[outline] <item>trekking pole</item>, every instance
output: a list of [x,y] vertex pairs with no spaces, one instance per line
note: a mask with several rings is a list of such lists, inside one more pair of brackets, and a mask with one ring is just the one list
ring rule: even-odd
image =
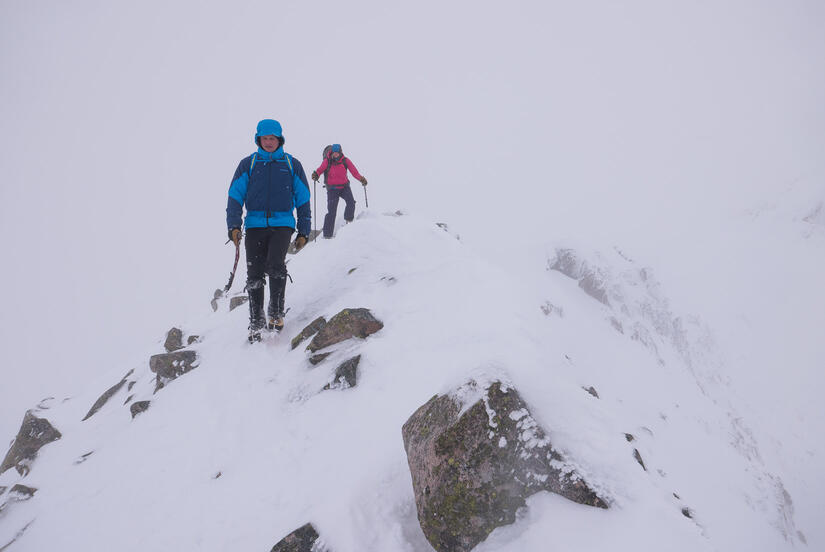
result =
[[366,185],[364,185],[362,184],[365,196],[365,205],[367,209],[369,207],[368,203],[368,199],[366,189]]
[[313,209],[313,233],[312,240],[314,241],[317,237],[318,232],[317,229],[317,197],[316,192],[317,180],[313,180],[313,202],[314,200]]
[[[239,245],[240,241],[235,246],[236,248],[235,257],[232,271],[231,271],[228,283],[226,285],[223,290],[223,293],[226,294],[229,290],[233,282],[237,267],[239,259],[240,248]],[[229,243],[230,240],[226,242]]]

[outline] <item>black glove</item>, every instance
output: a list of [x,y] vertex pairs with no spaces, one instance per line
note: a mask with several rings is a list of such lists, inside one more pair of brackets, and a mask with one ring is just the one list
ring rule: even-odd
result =
[[367,184],[367,180],[366,178],[362,176],[360,179],[360,181],[365,187]]
[[317,181],[319,180],[319,174],[318,176],[317,172],[313,171],[311,176],[312,180]]
[[294,244],[296,252],[301,250],[307,243],[308,240],[306,236],[300,235],[295,239],[295,240]]
[[241,230],[237,228],[230,228],[228,231],[229,240],[233,242],[237,246],[239,245],[241,238]]

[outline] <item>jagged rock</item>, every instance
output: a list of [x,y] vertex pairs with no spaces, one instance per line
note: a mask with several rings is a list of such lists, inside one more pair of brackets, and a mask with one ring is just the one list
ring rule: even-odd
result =
[[309,358],[309,362],[313,365],[317,365],[318,364],[328,357],[328,356],[332,354],[332,352],[327,352],[325,353],[321,353],[314,355],[313,355]]
[[181,350],[176,352],[154,355],[150,359],[150,368],[152,372],[157,374],[155,392],[161,389],[169,382],[197,367],[197,354],[191,350]]
[[640,465],[643,469],[645,471],[647,471],[647,469],[640,454],[638,450],[634,448],[633,455],[636,460]]
[[591,267],[585,262],[581,261],[573,250],[569,249],[560,249],[556,251],[556,257],[548,266],[549,269],[558,271],[577,281],[580,288],[592,297],[606,305],[610,305],[604,276],[598,270]]
[[596,390],[593,386],[591,386],[587,388],[582,388],[586,391],[591,395],[596,398],[600,398]]
[[319,547],[315,546],[320,536],[310,522],[301,527],[285,537],[272,548],[270,552],[320,552]]
[[190,335],[187,339],[187,346],[196,343],[200,342],[200,336],[196,335]]
[[230,311],[234,310],[234,309],[247,303],[248,301],[248,296],[244,295],[238,295],[230,299],[229,308]]
[[82,421],[85,421],[99,411],[126,383],[127,378],[132,374],[134,370],[130,370],[122,379],[122,380],[110,388],[100,397],[96,401],[85,416]]
[[19,432],[11,446],[3,462],[0,466],[0,474],[13,467],[22,475],[28,474],[31,464],[36,457],[39,450],[45,445],[61,438],[61,433],[51,425],[47,419],[34,416],[31,412],[26,412]]
[[174,327],[167,332],[166,339],[164,345],[166,351],[170,353],[183,348],[182,339],[183,341],[183,333],[181,329]]
[[12,487],[10,491],[10,495],[15,495],[17,498],[17,500],[26,500],[34,496],[38,489],[21,484],[17,484]]
[[218,300],[222,297],[224,293],[222,289],[216,289],[213,295],[213,298],[210,303],[213,310],[213,311],[217,311],[218,309]]
[[[0,505],[0,515],[3,515],[5,509],[14,503],[21,502],[28,500],[36,493],[38,489],[20,484],[16,484],[11,489],[5,500]],[[0,552],[1,552],[7,547],[6,546],[0,547]],[[0,489],[5,489],[5,487],[0,487]]]
[[497,381],[485,391],[483,397],[462,412],[462,404],[450,395],[435,396],[413,414],[403,426],[402,433],[412,477],[419,522],[426,537],[438,552],[466,552],[485,539],[497,527],[513,523],[517,509],[526,505],[526,497],[543,490],[554,492],[578,503],[607,508],[606,504],[572,469],[564,467],[563,459],[552,447],[545,433],[538,425],[515,389],[506,389]]
[[317,333],[310,343],[307,349],[313,353],[321,349],[354,337],[365,338],[375,333],[383,328],[383,323],[376,319],[368,309],[362,308],[345,309],[338,313],[326,324]]
[[302,342],[315,334],[327,324],[325,317],[318,317],[303,329],[291,342],[291,347],[293,350]]
[[150,405],[150,401],[138,401],[134,403],[130,406],[130,411],[133,419],[139,414],[147,410]]
[[339,365],[335,372],[335,376],[332,383],[325,385],[324,389],[338,388],[343,389],[354,387],[357,383],[357,368],[360,361],[361,355],[357,355],[356,357],[351,358]]

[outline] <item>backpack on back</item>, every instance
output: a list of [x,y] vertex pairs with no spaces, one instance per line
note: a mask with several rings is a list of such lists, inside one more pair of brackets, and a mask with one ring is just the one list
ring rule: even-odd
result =
[[[333,145],[330,144],[325,147],[322,154],[322,159],[327,161],[327,167],[323,174],[324,178],[324,184],[327,185],[328,175],[332,164],[332,160],[331,158]],[[346,156],[345,158],[342,148],[341,150],[341,163],[344,163],[346,167]]]

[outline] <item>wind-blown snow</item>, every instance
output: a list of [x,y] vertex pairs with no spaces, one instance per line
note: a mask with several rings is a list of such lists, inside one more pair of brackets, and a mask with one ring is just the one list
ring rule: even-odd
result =
[[[288,150],[312,170],[325,143],[340,142],[367,178],[371,216],[343,230],[339,239],[295,258],[291,271],[310,271],[289,287],[290,330],[308,317],[361,299],[393,324],[369,342],[355,396],[394,388],[384,365],[388,340],[404,362],[429,358],[421,342],[456,365],[416,369],[429,381],[409,382],[409,396],[368,399],[391,403],[385,433],[421,400],[474,377],[481,382],[503,376],[519,387],[550,436],[622,506],[596,514],[538,494],[517,524],[497,531],[480,549],[545,549],[553,517],[585,547],[602,540],[591,520],[619,541],[692,543],[699,526],[705,546],[747,550],[805,549],[795,531],[804,532],[811,550],[823,548],[825,410],[821,406],[825,357],[825,103],[825,5],[816,0],[703,3],[621,2],[485,2],[349,3],[61,2],[0,3],[0,234],[4,236],[0,328],[0,444],[13,439],[26,409],[41,403],[69,427],[65,439],[46,448],[31,477],[51,483],[0,520],[3,536],[16,532],[27,513],[46,509],[11,551],[59,529],[78,542],[90,521],[69,525],[96,507],[98,535],[130,535],[138,542],[172,538],[154,498],[140,485],[150,477],[180,491],[162,457],[179,442],[204,451],[212,428],[255,459],[257,428],[227,421],[220,404],[255,413],[244,401],[256,397],[290,426],[271,430],[289,444],[296,465],[282,468],[297,482],[308,478],[321,461],[303,455],[340,442],[344,459],[364,441],[319,422],[346,393],[312,396],[324,371],[306,372],[274,344],[240,363],[208,362],[161,392],[149,412],[128,424],[110,414],[116,401],[73,431],[94,400],[133,367],[145,373],[150,347],[174,323],[212,336],[197,347],[214,359],[231,356],[244,332],[244,314],[210,315],[208,299],[226,280],[233,256],[223,229],[226,188],[239,159],[252,152],[254,124],[270,116],[284,123]],[[377,469],[383,486],[331,476],[351,482],[316,518],[333,543],[381,550],[421,544],[397,441],[377,445],[382,462],[370,457],[356,475]],[[282,497],[246,503],[248,488],[258,484],[236,475],[249,461],[214,454],[214,459],[172,459],[193,465],[187,504],[180,524],[213,544],[231,538],[237,510],[252,518],[243,538],[263,547],[304,521],[311,498],[276,522],[268,517]],[[569,249],[606,275],[621,301],[599,304],[566,275],[546,270],[559,249]],[[445,222],[463,245],[428,235],[434,221]],[[724,530],[721,513],[728,506],[745,517]],[[231,467],[208,487],[199,482],[220,463]],[[333,509],[359,503],[348,518],[329,523]],[[80,512],[56,524],[59,501]],[[133,492],[136,505],[125,514],[121,490]],[[398,209],[416,216],[389,220],[376,215]],[[134,442],[148,447],[143,464],[131,455]],[[140,477],[114,477],[116,461]],[[229,369],[247,376],[224,389]],[[371,288],[379,268],[391,276]],[[691,508],[695,522],[683,517],[677,505]],[[107,488],[92,481],[98,465]],[[592,384],[602,398],[580,394]],[[154,497],[172,495],[153,483]],[[632,458],[636,447],[649,472]],[[361,213],[365,191],[355,189]]]
[[[429,550],[416,522],[411,483],[399,428],[432,394],[450,392],[471,380],[483,384],[498,379],[517,388],[565,461],[611,502],[609,511],[590,509],[546,495],[534,496],[516,525],[498,530],[477,550],[535,550],[548,539],[580,550],[648,548],[665,542],[670,550],[784,549],[803,542],[781,475],[766,468],[747,420],[738,415],[720,378],[697,373],[678,347],[654,334],[649,343],[617,330],[610,318],[632,304],[601,305],[557,270],[533,274],[540,287],[519,288],[508,273],[476,256],[447,230],[417,217],[371,212],[339,230],[336,240],[315,242],[290,260],[289,311],[286,333],[250,347],[246,342],[246,309],[228,312],[224,302],[218,312],[185,323],[184,332],[199,335],[200,366],[153,395],[154,382],[146,361],[113,369],[108,375],[113,382],[135,367],[134,400],[152,400],[150,409],[131,421],[124,389],[87,422],[79,422],[106,383],[70,399],[52,401],[44,413],[65,437],[43,449],[25,483],[40,489],[32,500],[14,505],[0,524],[0,542],[34,520],[16,545],[22,550],[46,549],[58,535],[67,550],[106,545],[120,550],[171,549],[264,549],[309,520],[334,550]],[[330,317],[346,307],[369,307],[385,328],[367,339],[346,343],[322,364],[313,368],[303,347],[291,350],[289,339],[319,315]],[[359,385],[347,390],[320,391],[342,359],[361,353]],[[543,314],[540,297],[562,306],[564,316]],[[18,480],[12,469],[0,477],[0,485]],[[686,337],[687,348],[703,347]],[[598,400],[583,388],[595,386]],[[718,371],[718,364],[703,364],[704,369]],[[633,456],[638,449],[646,472]]]

